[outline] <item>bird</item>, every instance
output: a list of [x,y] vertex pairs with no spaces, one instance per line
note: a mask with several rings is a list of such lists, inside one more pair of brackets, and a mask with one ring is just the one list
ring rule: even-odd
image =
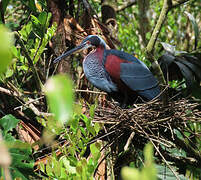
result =
[[104,91],[122,107],[126,107],[133,104],[139,100],[141,102],[145,102],[150,101],[155,98],[159,96],[160,90],[157,80],[146,65],[136,57],[123,51],[118,50],[114,49],[107,49],[105,41],[101,37],[97,35],[88,35],[78,46],[66,52],[54,60],[54,64],[58,62],[63,58],[68,56],[75,52],[90,48],[91,46],[96,48],[86,56],[83,61],[83,70],[86,77],[91,84],[100,90]]

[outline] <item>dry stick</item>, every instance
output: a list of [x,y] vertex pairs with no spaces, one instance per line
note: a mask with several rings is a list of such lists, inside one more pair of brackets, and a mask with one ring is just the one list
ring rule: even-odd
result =
[[125,5],[119,7],[116,11],[116,13],[120,13],[118,12],[125,10],[127,8],[137,4],[137,0],[133,0],[129,2]]
[[116,132],[115,130],[112,131],[106,134],[95,139],[87,143],[87,145],[89,145],[94,143],[98,140],[100,140],[105,137],[110,136],[108,135],[112,134]]
[[[19,91],[18,90],[14,85],[9,82],[8,81],[8,85],[13,89],[11,90],[9,90],[2,87],[0,87],[0,92],[4,93],[10,96],[12,96],[18,100],[16,101],[18,101],[22,104],[21,108],[22,107],[24,106],[29,108],[38,116],[53,116],[53,114],[51,113],[41,112],[33,105],[33,101],[34,102],[40,99],[40,98],[36,99],[36,100],[29,98],[28,102],[26,102],[27,100],[23,98],[23,94]],[[25,104],[22,103],[25,102]],[[17,108],[13,109],[16,110],[16,109]],[[18,106],[17,109],[19,108]],[[42,98],[44,97],[40,97]]]
[[172,2],[171,10],[172,9],[184,3],[190,1],[188,0],[179,0]]
[[106,95],[108,94],[104,92],[95,91],[87,90],[85,90],[75,89],[75,92],[82,92],[95,94]]
[[[111,154],[111,152],[108,152],[102,159],[98,164],[94,172],[94,175],[96,173],[98,168],[102,162],[103,160],[107,158],[107,156]],[[116,139],[115,137],[115,139],[112,143],[106,145],[110,147],[116,142],[117,139],[118,140],[123,134],[122,132],[119,136],[118,135]],[[103,150],[103,149],[102,148],[102,150]]]
[[161,153],[152,140],[149,136],[138,123],[134,121],[134,122],[142,131],[147,137],[153,145],[156,150],[167,165],[169,169],[170,169],[175,176],[177,180],[181,180],[180,179],[177,174],[172,168]]
[[135,134],[134,130],[130,135],[127,141],[125,146],[124,147],[124,151],[127,151],[130,144]]
[[28,101],[24,104],[20,106],[14,108],[14,110],[20,109],[24,108],[22,107],[30,104],[31,104],[35,102],[38,102],[39,100],[45,98],[43,96],[35,99],[32,99]]

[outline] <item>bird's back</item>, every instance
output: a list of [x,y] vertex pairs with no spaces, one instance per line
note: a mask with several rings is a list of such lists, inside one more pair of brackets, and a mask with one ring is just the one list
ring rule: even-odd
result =
[[[136,94],[146,100],[151,100],[157,96],[160,92],[160,90],[158,86],[158,82],[145,64],[141,61],[135,57],[129,54],[122,51],[114,50],[106,50],[106,57],[104,61],[105,68],[111,77],[117,84],[117,87],[118,85],[120,91],[127,91],[128,92],[124,92],[129,94],[129,96],[132,94],[136,96]],[[123,90],[122,89],[123,86]]]

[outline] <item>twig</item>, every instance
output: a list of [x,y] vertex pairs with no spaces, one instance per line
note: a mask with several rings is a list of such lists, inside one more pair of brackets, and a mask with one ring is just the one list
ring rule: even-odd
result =
[[178,7],[176,6],[180,6],[180,5],[185,3],[189,1],[190,0],[176,0],[178,1],[173,1],[171,8],[172,9]]
[[116,9],[116,13],[120,13],[118,12],[125,10],[127,8],[137,4],[137,0],[133,0],[129,2],[124,6],[121,6],[117,11]]
[[127,150],[135,134],[135,132],[132,132],[129,137],[127,141],[125,146],[124,147],[124,151],[128,151]]
[[177,180],[181,180],[180,179],[177,174],[169,164],[164,157],[158,148],[154,143],[153,141],[149,136],[138,123],[134,121],[135,124],[140,128],[150,141],[153,145],[156,150],[167,165],[168,167],[172,172],[175,176]]
[[108,94],[104,92],[95,91],[87,90],[89,89],[85,90],[76,89],[73,91],[78,92],[82,92],[95,94],[106,95]]
[[11,90],[6,89],[2,87],[0,87],[0,92],[6,94],[10,96],[14,96],[18,97],[19,95],[19,94],[15,92],[11,92]]
[[35,102],[39,102],[37,101],[44,98],[45,97],[40,97],[36,99],[32,99],[28,101],[24,104],[20,106],[14,108],[14,110],[21,109],[22,109],[22,107],[26,106]]
[[41,112],[34,106],[33,102],[35,102],[42,98],[43,98],[45,97],[41,97],[37,99],[34,99],[28,98],[28,102],[27,99],[23,97],[23,95],[12,83],[8,82],[7,84],[11,89],[12,87],[12,90],[8,89],[7,89],[0,87],[0,92],[7,94],[7,95],[15,97],[17,101],[18,100],[22,105],[22,106],[17,107],[13,110],[16,110],[23,107],[24,106],[31,109],[36,115],[41,117],[42,115],[42,117],[47,116],[53,116],[53,114],[51,113]]
[[152,64],[154,70],[158,78],[159,82],[163,85],[167,84],[166,83],[166,82],[161,69],[158,63],[154,57],[153,54],[154,54],[154,50],[155,44],[161,29],[164,22],[167,16],[169,9],[169,1],[171,0],[164,0],[163,6],[158,20],[151,37],[147,45],[146,50],[147,56],[149,60]]

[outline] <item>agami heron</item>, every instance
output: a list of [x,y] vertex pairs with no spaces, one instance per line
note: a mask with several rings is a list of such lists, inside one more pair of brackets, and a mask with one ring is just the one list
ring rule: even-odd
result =
[[158,82],[145,64],[141,61],[135,57],[129,54],[119,50],[111,49],[106,49],[106,44],[104,40],[100,37],[96,35],[89,35],[84,39],[80,45],[68,51],[54,60],[54,64],[55,63],[77,51],[91,47],[95,47],[96,49],[88,54],[84,59],[83,63],[83,67],[84,73],[87,79],[97,88],[106,92],[115,100],[120,103],[121,106],[132,105],[138,99],[149,101],[159,95],[160,91],[158,86]]

